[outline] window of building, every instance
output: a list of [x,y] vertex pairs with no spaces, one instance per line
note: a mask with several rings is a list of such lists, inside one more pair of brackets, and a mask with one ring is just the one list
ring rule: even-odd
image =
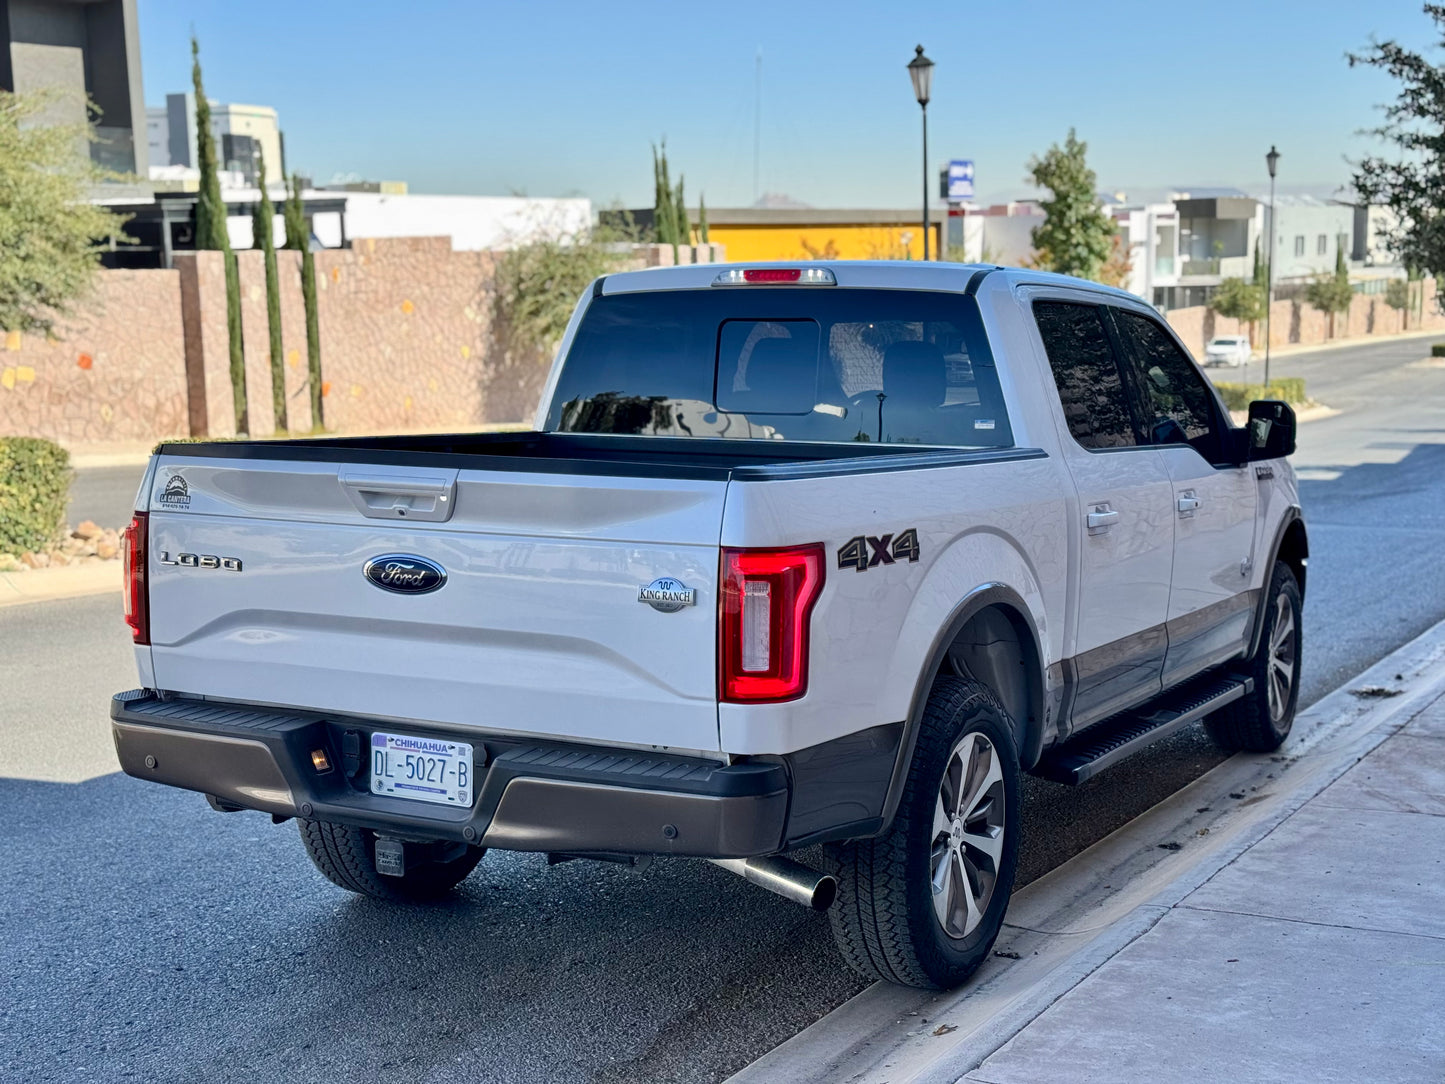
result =
[[1115,354],[1103,321],[1104,310],[1098,306],[1040,300],[1032,306],[1070,431],[1080,446],[1090,449],[1129,447],[1138,443]]
[[1302,235],[1296,235],[1294,242],[1294,255],[1301,258],[1305,253],[1305,237]]
[[1317,255],[1324,256],[1328,250],[1328,240],[1327,235],[1322,233],[1317,236]]

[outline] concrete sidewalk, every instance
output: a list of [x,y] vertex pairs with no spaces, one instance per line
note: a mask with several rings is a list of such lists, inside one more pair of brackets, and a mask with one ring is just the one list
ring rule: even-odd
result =
[[1445,1079],[1445,1028],[1441,1028],[1445,980],[1445,697],[1440,698],[1160,917],[1152,927],[1078,984],[962,1080],[976,1084],[1118,1080],[1187,1083],[1246,1080],[1438,1082]]
[[1442,621],[1301,713],[1288,743],[1274,756],[1238,754],[1069,861],[1015,893],[993,955],[965,987],[940,993],[877,983],[736,1074],[731,1084],[848,1081],[852,1084],[1007,1084],[1106,1080],[1131,1082],[1342,1081],[1445,1081],[1445,1030],[1439,1027],[1445,983],[1445,625]]
[[111,560],[98,563],[18,572],[0,572],[0,606],[110,592],[120,593],[122,585],[121,561]]

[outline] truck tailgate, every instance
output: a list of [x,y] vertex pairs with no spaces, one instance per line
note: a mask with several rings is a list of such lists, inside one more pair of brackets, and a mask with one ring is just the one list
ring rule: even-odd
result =
[[[149,503],[148,579],[154,680],[160,690],[382,718],[707,751],[718,749],[716,694],[716,588],[725,481],[458,469],[392,465],[162,455],[156,466]],[[426,593],[397,593],[363,576],[368,561],[386,554],[415,555],[443,568],[445,585]],[[696,604],[665,613],[639,601],[639,589],[664,576],[696,590]]]

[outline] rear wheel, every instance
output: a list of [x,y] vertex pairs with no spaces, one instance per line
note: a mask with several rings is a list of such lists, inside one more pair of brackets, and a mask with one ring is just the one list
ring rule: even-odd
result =
[[1245,672],[1254,682],[1252,692],[1208,717],[1205,722],[1206,729],[1220,746],[1229,751],[1271,752],[1282,744],[1291,730],[1298,702],[1301,653],[1301,626],[1302,602],[1297,580],[1289,566],[1281,562],[1275,565],[1269,582],[1264,625],[1257,650]]
[[445,844],[431,844],[429,853],[418,849],[417,856],[431,859],[414,863],[409,857],[405,873],[400,877],[378,874],[375,861],[376,832],[366,829],[320,821],[297,819],[301,838],[315,867],[334,884],[353,892],[392,902],[429,902],[443,897],[469,875],[485,853],[485,849],[459,844],[449,847]]
[[829,914],[837,944],[847,963],[864,976],[912,986],[946,988],[962,984],[987,956],[1000,929],[1017,868],[1020,775],[1012,722],[992,692],[976,682],[945,676],[936,682],[926,707],[912,763],[896,817],[888,833],[876,839],[833,846],[828,850],[839,893]]

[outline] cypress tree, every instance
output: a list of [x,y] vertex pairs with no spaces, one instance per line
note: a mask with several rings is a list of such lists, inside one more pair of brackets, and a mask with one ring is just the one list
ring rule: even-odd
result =
[[253,215],[253,245],[262,249],[264,258],[269,342],[269,357],[273,396],[274,428],[280,432],[288,431],[287,407],[277,261],[273,235],[275,211],[268,191],[264,155],[258,158],[260,198]]
[[310,246],[309,228],[304,213],[301,197],[301,184],[299,175],[293,174],[284,212],[287,248],[301,251],[301,283],[306,322],[309,395],[313,430],[320,430],[324,424],[322,396],[323,392],[315,265]]
[[684,178],[680,176],[673,195],[673,206],[676,217],[674,253],[674,263],[678,263],[677,254],[677,244],[691,246],[691,229],[684,198]]
[[704,199],[700,194],[699,207],[699,220],[698,224],[699,242],[702,244],[709,244],[709,235],[707,218]]
[[209,103],[204,91],[197,38],[192,34],[191,43],[193,59],[192,75],[195,101],[200,181],[196,212],[196,249],[222,251],[225,270],[230,377],[237,435],[249,435],[249,428],[243,335],[240,307],[239,269],[228,238],[226,207],[220,191],[217,160],[211,124]]
[[673,205],[673,190],[671,186],[664,139],[660,153],[657,145],[653,145],[654,180],[655,184],[654,215],[654,230],[657,243],[677,245],[676,228],[677,215]]

